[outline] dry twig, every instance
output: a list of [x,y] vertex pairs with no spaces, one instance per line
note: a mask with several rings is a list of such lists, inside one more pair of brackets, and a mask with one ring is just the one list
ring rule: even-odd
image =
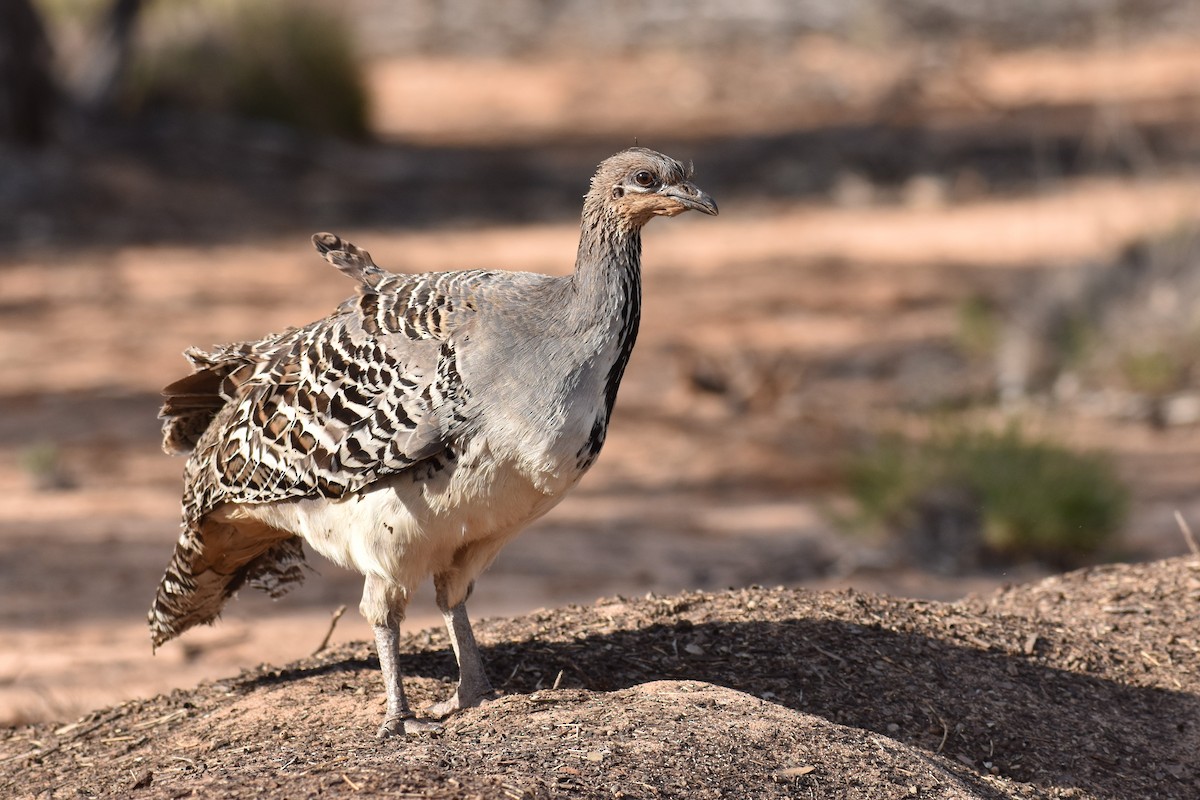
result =
[[1189,525],[1179,510],[1177,509],[1174,513],[1175,518],[1187,543],[1190,550],[1195,557],[1200,558],[1200,547]]
[[341,605],[333,612],[329,628],[319,646],[313,651],[312,655],[316,655],[323,651],[328,645],[338,622],[347,609],[346,605]]

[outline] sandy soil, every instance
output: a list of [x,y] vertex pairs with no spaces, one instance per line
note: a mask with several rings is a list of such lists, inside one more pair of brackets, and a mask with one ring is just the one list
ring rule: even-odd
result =
[[1195,97],[1200,79],[1200,58],[1190,37],[1161,36],[1071,52],[1052,48],[995,53],[983,42],[900,44],[880,48],[850,46],[836,39],[814,36],[797,39],[790,47],[694,53],[637,51],[620,55],[515,59],[395,58],[380,62],[371,75],[375,130],[384,136],[433,144],[478,144],[579,135],[623,138],[630,135],[745,136],[849,124],[893,115],[940,121],[1071,107],[1107,109],[1129,119],[1171,116],[1174,102]]

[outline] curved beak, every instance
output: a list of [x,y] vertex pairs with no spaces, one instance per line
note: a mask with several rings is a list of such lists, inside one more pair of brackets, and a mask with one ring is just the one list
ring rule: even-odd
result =
[[718,215],[718,206],[713,198],[690,182],[684,181],[679,183],[665,186],[659,190],[659,194],[672,199],[682,206],[681,210],[696,210],[709,215]]

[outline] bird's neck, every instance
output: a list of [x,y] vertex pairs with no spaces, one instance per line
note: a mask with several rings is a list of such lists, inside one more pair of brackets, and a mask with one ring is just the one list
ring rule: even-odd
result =
[[629,334],[635,336],[640,315],[641,295],[641,249],[640,226],[631,226],[607,210],[597,197],[587,196],[585,205],[575,271],[571,279],[573,314],[583,325],[602,325],[607,322],[630,328]]
[[611,415],[618,388],[637,336],[641,311],[640,226],[625,225],[616,215],[608,214],[596,197],[586,198],[575,272],[571,279],[571,315],[580,332],[595,337],[596,350],[608,353],[612,360],[608,366],[605,389],[605,425]]

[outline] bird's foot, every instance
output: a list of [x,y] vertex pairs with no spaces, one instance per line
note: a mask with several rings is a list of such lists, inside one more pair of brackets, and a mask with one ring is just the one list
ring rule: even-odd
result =
[[495,692],[489,688],[487,691],[475,693],[464,693],[460,690],[456,690],[454,694],[446,700],[428,705],[424,711],[431,717],[438,719],[443,719],[461,710],[485,705],[496,697]]
[[390,715],[385,718],[378,731],[377,736],[380,740],[396,736],[416,735],[422,733],[432,733],[442,730],[441,723],[428,719],[417,719],[413,714]]

